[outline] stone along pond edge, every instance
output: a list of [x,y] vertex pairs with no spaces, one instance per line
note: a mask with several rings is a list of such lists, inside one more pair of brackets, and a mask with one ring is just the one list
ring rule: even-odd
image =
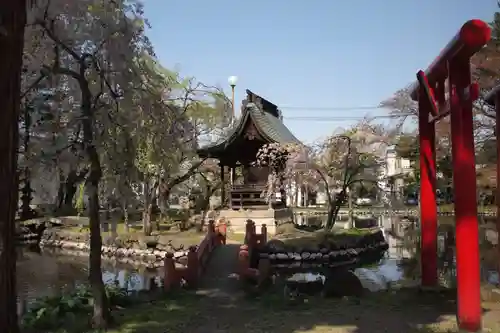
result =
[[278,244],[270,242],[260,250],[259,257],[262,259],[269,259],[272,265],[276,267],[305,266],[308,264],[312,266],[318,265],[322,266],[332,264],[344,263],[352,261],[356,261],[365,257],[373,257],[374,254],[381,254],[388,250],[389,246],[382,232],[378,231],[361,236],[353,236],[348,242],[323,244],[315,249],[287,247],[284,243]]
[[[151,269],[163,267],[165,258],[168,253],[172,253],[177,267],[185,267],[187,264],[187,257],[189,250],[183,250],[171,251],[160,248],[138,248],[133,245],[128,246],[104,245],[101,248],[101,256],[105,259],[135,266],[145,266]],[[45,233],[40,240],[39,245],[41,249],[58,250],[64,255],[83,256],[89,256],[90,246],[87,240],[82,240],[81,236],[61,235],[53,231]]]

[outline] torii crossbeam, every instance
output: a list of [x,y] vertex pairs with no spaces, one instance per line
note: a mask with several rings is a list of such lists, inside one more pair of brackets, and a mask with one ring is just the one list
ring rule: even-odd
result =
[[411,98],[418,101],[419,116],[420,164],[420,198],[422,285],[431,287],[437,285],[437,215],[436,192],[435,131],[435,122],[449,115],[451,119],[454,199],[456,222],[456,250],[458,293],[458,301],[457,318],[460,329],[470,332],[479,332],[481,327],[480,270],[479,256],[475,160],[473,130],[472,102],[480,95],[477,84],[471,83],[471,73],[470,58],[490,40],[491,32],[489,25],[480,20],[472,20],[465,23],[459,31],[425,72],[421,71],[417,73],[417,81],[411,89]]

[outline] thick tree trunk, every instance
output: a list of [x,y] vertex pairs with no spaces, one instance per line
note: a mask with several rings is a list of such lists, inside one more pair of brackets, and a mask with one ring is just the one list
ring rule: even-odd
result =
[[26,1],[0,0],[0,119],[0,154],[2,158],[0,164],[0,274],[0,332],[11,333],[19,332],[16,301],[16,260],[15,237],[15,213],[17,209],[18,201],[17,174],[17,152],[19,136],[18,129],[18,123],[20,103],[20,78],[22,66],[22,57],[24,42],[24,30],[26,23]]
[[80,80],[79,82],[82,94],[82,111],[83,117],[82,124],[85,148],[86,154],[90,163],[90,173],[87,179],[86,185],[86,189],[89,199],[90,250],[89,263],[89,280],[91,287],[93,299],[93,309],[92,326],[97,329],[106,329],[112,322],[109,304],[102,278],[101,261],[101,253],[102,243],[100,227],[99,202],[98,186],[102,175],[102,171],[99,156],[96,148],[94,142],[93,121],[94,117],[91,106],[91,93],[84,75],[83,64],[80,64]]
[[92,323],[94,328],[103,329],[108,327],[111,321],[110,311],[104,285],[102,278],[101,263],[101,253],[102,241],[100,231],[99,204],[98,191],[99,175],[91,173],[86,188],[89,198],[90,241],[89,274],[89,280],[94,301]]

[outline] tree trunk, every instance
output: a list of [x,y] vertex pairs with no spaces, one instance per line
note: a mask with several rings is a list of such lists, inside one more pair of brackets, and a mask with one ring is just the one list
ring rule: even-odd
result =
[[[159,183],[155,182],[151,187],[149,182],[151,179],[147,176],[143,184],[144,200],[144,208],[142,220],[143,227],[143,231],[145,236],[151,236],[153,229],[153,209],[155,205]],[[155,229],[159,230],[159,224],[157,220],[158,225],[155,225]]]
[[308,193],[308,187],[306,186],[304,186],[304,195],[303,193],[304,201],[304,207],[306,207],[306,209],[309,205],[308,200],[309,202]]
[[63,177],[62,172],[59,172],[59,182],[57,198],[56,204],[58,209],[64,208],[63,207],[63,205],[65,197],[65,182],[63,181]]
[[33,218],[34,212],[30,207],[32,200],[32,194],[33,192],[31,187],[30,174],[29,169],[26,168],[24,171],[24,176],[23,185],[21,191],[21,203],[20,220],[24,221]]
[[19,333],[16,298],[16,259],[15,236],[15,214],[18,203],[17,172],[17,152],[19,136],[18,125],[20,102],[20,80],[22,65],[22,58],[24,42],[24,28],[26,24],[26,1],[19,1],[1,0],[0,5],[0,115],[0,156],[2,157],[0,165],[0,281],[0,332],[11,333]]
[[287,208],[286,191],[284,186],[283,184],[280,188],[280,192],[281,200],[283,207]]
[[352,202],[352,191],[349,191],[348,196],[348,208],[349,212],[348,219],[348,229],[354,228],[354,220]]
[[298,207],[299,193],[299,185],[298,178],[296,175],[294,182],[294,190],[293,201],[292,206],[294,207]]
[[[31,175],[29,166],[25,166],[23,172],[23,184],[21,192],[21,206],[20,219],[23,221],[27,220],[33,217],[34,213],[30,206],[32,199]],[[30,111],[31,111],[29,107],[24,107],[24,135],[23,142],[24,152],[24,156],[27,162],[29,157],[30,147],[30,140],[31,118]]]
[[121,216],[120,209],[115,207],[110,207],[110,220],[109,220],[111,231],[111,235],[114,242],[117,239],[118,235],[118,223],[121,218]]
[[149,202],[146,206],[145,210],[143,212],[142,222],[143,226],[143,231],[145,236],[150,236],[152,232],[152,227],[151,222],[152,216],[153,204]]
[[346,197],[346,192],[344,188],[336,197],[334,201],[332,198],[329,198],[329,206],[327,219],[326,228],[325,229],[329,231],[332,230],[336,222],[339,211],[340,211],[341,205],[345,203]]
[[204,227],[204,225],[208,211],[210,204],[210,199],[216,189],[208,188],[205,193],[205,195],[202,200],[201,203],[200,208],[202,213],[201,220],[198,226],[197,227],[197,231],[202,232]]
[[78,174],[76,170],[71,170],[68,175],[65,182],[64,187],[65,188],[64,193],[65,194],[64,199],[64,208],[69,210],[73,208],[73,200],[75,195],[77,191],[78,186],[77,186],[79,181],[83,180],[83,175],[81,178],[79,174]]
[[73,201],[76,194],[78,190],[78,184],[86,179],[85,178],[88,171],[87,169],[84,169],[79,172],[75,170],[71,170],[65,180],[63,184],[63,188],[64,188],[61,192],[63,196],[62,208],[63,208],[69,212],[73,209]]
[[129,222],[128,205],[127,200],[123,199],[122,200],[122,208],[123,220],[125,232],[129,233]]
[[95,172],[91,172],[86,188],[89,197],[90,243],[90,254],[89,261],[90,265],[89,274],[89,279],[94,300],[92,323],[94,328],[103,329],[108,327],[111,321],[110,311],[104,285],[102,278],[101,263],[101,253],[102,241],[100,231],[99,208],[98,188],[99,180],[99,175]]
[[66,209],[72,209],[73,207],[73,200],[75,195],[77,191],[77,187],[75,183],[70,183],[66,182],[65,187],[64,207]]
[[82,95],[82,120],[83,136],[86,154],[90,163],[90,173],[86,182],[86,189],[89,199],[90,250],[89,263],[89,280],[94,301],[93,306],[92,326],[97,329],[106,329],[111,324],[112,320],[107,296],[102,278],[101,261],[101,253],[102,243],[100,227],[99,202],[98,186],[102,175],[102,171],[99,156],[94,143],[93,122],[94,117],[91,105],[92,95],[85,79],[84,70],[84,64],[80,64],[80,78],[79,82]]
[[170,196],[171,190],[170,188],[161,188],[161,190],[159,194],[159,207],[161,214],[163,217],[167,217],[168,215],[169,204],[168,201]]

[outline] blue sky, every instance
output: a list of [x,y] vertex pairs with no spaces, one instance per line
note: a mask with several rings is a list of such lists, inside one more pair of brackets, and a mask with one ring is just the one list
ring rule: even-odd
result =
[[[490,22],[497,7],[495,0],[299,0],[211,0],[146,0],[146,14],[152,26],[148,34],[155,47],[158,58],[165,67],[179,69],[182,75],[193,76],[207,84],[227,87],[227,78],[235,74],[239,79],[236,89],[237,111],[246,89],[249,89],[273,102],[282,108],[287,126],[303,141],[308,142],[331,133],[339,127],[346,127],[356,121],[298,120],[293,117],[362,117],[367,111],[352,107],[375,106],[415,79],[416,72],[428,65],[466,20],[477,18]],[[384,110],[368,111],[372,115],[385,114]],[[333,107],[337,110],[317,110],[323,107]]]

